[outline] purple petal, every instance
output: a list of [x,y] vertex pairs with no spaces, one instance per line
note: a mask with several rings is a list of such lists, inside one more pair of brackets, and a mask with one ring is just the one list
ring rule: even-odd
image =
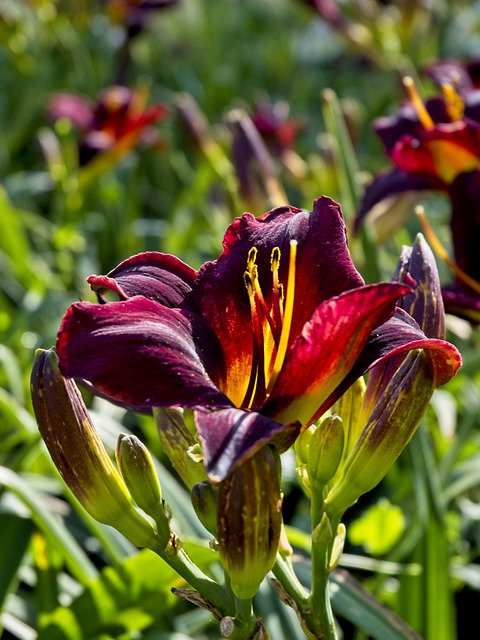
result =
[[216,411],[210,411],[198,408],[195,412],[195,420],[199,437],[201,442],[206,466],[209,477],[216,482],[223,480],[240,462],[251,456],[266,443],[275,441],[282,450],[287,449],[294,441],[300,430],[300,423],[293,423],[282,425],[266,417],[254,412],[249,412],[235,408],[227,408]]
[[455,259],[459,267],[480,284],[480,170],[475,170],[468,173],[460,174],[449,187],[449,194],[452,205],[452,216],[451,221],[452,237]]
[[141,295],[160,303],[168,308],[189,308],[188,301],[197,272],[186,264],[174,256],[157,252],[144,252],[129,258],[123,262],[105,276],[92,275],[87,279],[93,291],[102,296],[109,290],[115,292],[120,298],[124,300],[137,295]]
[[403,247],[396,271],[391,280],[410,283],[412,277],[416,285],[411,292],[406,294],[399,305],[403,309],[418,322],[421,329],[427,337],[444,339],[446,334],[444,309],[442,299],[440,283],[437,267],[433,253],[421,234],[418,234],[413,247]]
[[72,305],[65,316],[57,338],[57,350],[63,376],[86,380],[104,396],[139,409],[155,406],[166,407],[189,407],[197,405],[229,406],[230,402],[218,389],[224,374],[221,350],[215,337],[202,319],[187,311],[168,309],[155,302],[139,296],[125,301],[99,305],[85,302]]
[[440,184],[436,181],[432,179],[428,179],[418,176],[414,176],[394,168],[393,170],[379,174],[367,187],[358,212],[355,219],[355,231],[358,231],[360,224],[374,206],[387,198],[396,194],[413,191],[421,191],[439,188]]

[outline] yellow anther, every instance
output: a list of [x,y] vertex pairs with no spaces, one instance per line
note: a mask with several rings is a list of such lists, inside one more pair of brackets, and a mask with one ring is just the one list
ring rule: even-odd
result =
[[275,383],[284,361],[287,349],[293,314],[295,287],[296,264],[297,247],[298,243],[296,240],[290,240],[290,246],[289,265],[287,287],[285,302],[285,307],[282,328],[276,356],[269,383],[267,389],[267,395],[269,395]]
[[413,79],[409,76],[405,76],[403,79],[403,84],[407,92],[409,98],[412,104],[423,127],[428,130],[433,129],[435,124],[427,110],[424,103],[421,98],[416,87]]
[[452,84],[444,83],[441,87],[445,102],[447,112],[452,122],[455,122],[461,120],[464,114],[464,101]]
[[273,286],[273,314],[275,326],[275,339],[278,343],[283,317],[283,299],[284,291],[283,286],[279,281],[279,271],[281,255],[280,247],[274,247],[271,254],[271,262],[270,260],[272,274]]
[[423,206],[416,206],[415,212],[419,219],[426,237],[435,252],[438,256],[455,274],[459,280],[461,280],[473,290],[479,294],[480,294],[480,283],[475,280],[459,267],[450,257],[438,237],[429,223],[424,210]]
[[253,246],[249,250],[247,258],[247,262],[246,273],[248,273],[251,280],[252,285],[255,289],[255,284],[258,279],[258,267],[256,264],[256,259],[258,252],[257,248]]
[[280,265],[281,252],[279,247],[275,247],[272,249],[271,256],[271,261],[270,259],[272,273],[273,272],[277,272],[278,274],[278,270]]

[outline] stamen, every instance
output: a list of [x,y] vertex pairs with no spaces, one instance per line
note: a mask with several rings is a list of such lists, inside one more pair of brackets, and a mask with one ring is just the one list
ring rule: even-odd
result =
[[447,112],[452,122],[456,122],[462,119],[464,114],[464,101],[452,84],[444,83],[441,87],[445,102]]
[[271,262],[270,260],[272,274],[273,286],[273,310],[275,330],[274,337],[276,344],[278,344],[283,320],[283,295],[284,293],[283,286],[279,281],[279,272],[281,253],[279,247],[274,247],[271,254]]
[[419,219],[423,230],[434,251],[439,257],[455,274],[459,280],[461,280],[473,290],[479,294],[480,294],[480,283],[475,280],[464,271],[452,260],[428,221],[423,206],[416,206],[415,212]]
[[285,307],[283,319],[282,329],[273,368],[266,392],[267,397],[270,393],[275,383],[284,361],[287,349],[293,314],[295,287],[296,263],[297,246],[298,242],[295,240],[290,240],[290,246],[289,265],[287,287],[285,302]]
[[274,322],[269,311],[260,286],[258,276],[258,267],[256,264],[256,258],[258,251],[255,246],[249,250],[247,260],[247,270],[245,273],[249,275],[254,292],[263,312],[263,315],[267,320],[273,335],[275,336],[275,331]]
[[[247,271],[244,274],[244,280],[247,290],[249,298],[251,312],[253,332],[253,342],[252,365],[251,373],[249,383],[241,406],[251,407],[256,393],[259,383],[264,390],[265,386],[263,336],[263,331],[261,321],[258,315],[258,310],[255,301],[255,293],[254,284],[251,276],[251,272]],[[246,266],[251,266],[248,262]]]
[[418,92],[413,79],[409,76],[405,76],[403,79],[403,84],[407,92],[409,98],[413,106],[422,125],[425,129],[430,130],[434,128],[435,124],[427,110]]

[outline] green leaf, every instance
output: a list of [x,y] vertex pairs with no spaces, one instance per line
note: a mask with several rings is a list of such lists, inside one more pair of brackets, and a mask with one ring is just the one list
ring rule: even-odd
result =
[[77,599],[67,607],[59,607],[49,615],[43,618],[38,640],[92,640],[104,634],[116,637],[123,633],[138,632],[157,624],[173,629],[174,603],[182,603],[170,592],[171,586],[178,586],[182,583],[175,571],[168,566],[162,559],[149,550],[142,550],[115,568],[109,567],[103,570],[100,577],[91,583]]
[[[0,549],[3,550],[0,565],[0,610],[2,609],[6,597],[11,589],[29,543],[34,526],[32,520],[12,513],[0,512]],[[8,553],[4,552],[8,549]]]
[[377,640],[421,640],[420,636],[413,631],[403,620],[385,607],[377,600],[355,579],[349,573],[342,569],[336,569],[331,576],[331,595],[332,605],[336,613],[348,620]]
[[355,520],[348,526],[348,537],[351,543],[355,545],[363,545],[367,552],[375,556],[382,555],[386,553],[396,544],[403,533],[405,528],[405,519],[401,508],[390,503],[387,498],[382,498],[377,503],[366,510]]
[[65,526],[61,522],[58,517],[51,513],[46,506],[44,497],[31,486],[32,478],[25,479],[6,467],[0,467],[0,486],[2,485],[16,495],[30,509],[34,522],[45,535],[60,548],[71,571],[79,581],[85,584],[99,574],[92,563]]

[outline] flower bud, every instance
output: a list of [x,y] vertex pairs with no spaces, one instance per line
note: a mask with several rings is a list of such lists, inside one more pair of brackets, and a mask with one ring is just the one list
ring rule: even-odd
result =
[[308,456],[309,446],[316,426],[311,426],[300,434],[296,440],[294,446],[295,450],[299,463],[306,464],[308,460]]
[[232,155],[238,181],[240,195],[251,211],[258,213],[266,209],[281,205],[288,201],[276,173],[272,157],[258,130],[246,111],[242,109],[233,109],[228,116],[228,121],[233,133]]
[[308,453],[307,468],[309,480],[312,486],[325,486],[331,479],[334,475],[341,460],[344,446],[344,433],[342,419],[336,415],[331,416],[327,416],[314,431],[310,441]]
[[[154,407],[153,412],[160,441],[163,448],[174,468],[186,485],[190,488],[195,484],[208,479],[203,462],[190,455],[197,442],[185,422],[182,410],[178,409],[166,409]],[[188,415],[189,421],[192,415]]]
[[412,292],[405,295],[399,305],[415,319],[427,337],[444,339],[446,330],[443,300],[439,277],[435,259],[433,254],[423,235],[419,233],[412,247],[404,246],[401,253],[393,279],[394,281],[407,282],[412,278],[416,283]]
[[146,547],[156,545],[156,533],[151,523],[137,511],[133,504],[129,491],[110,459],[92,423],[86,407],[75,383],[70,379],[63,378],[58,367],[58,358],[53,350],[45,351],[38,349],[31,376],[32,403],[40,432],[54,463],[68,486],[81,504],[91,516],[100,522],[114,527],[137,546]]
[[160,483],[151,455],[143,443],[134,435],[120,434],[116,450],[116,456],[118,467],[128,489],[136,504],[146,513],[156,521],[162,534],[169,537],[170,529],[163,502]]
[[221,561],[230,578],[231,587],[235,595],[241,599],[253,598],[261,583],[274,564],[278,548],[282,522],[280,485],[276,454],[270,446],[264,446],[251,458],[242,463],[237,469],[220,484],[218,530],[217,536]]
[[191,497],[192,503],[196,513],[200,521],[207,530],[215,536],[216,535],[218,514],[218,490],[208,481],[203,481],[192,486]]
[[356,502],[361,495],[372,489],[381,481],[413,435],[429,403],[434,388],[432,376],[426,355],[420,350],[410,351],[397,370],[389,380],[357,442],[344,463],[342,473],[329,492],[324,503],[325,510],[331,517],[343,514],[345,510]]

